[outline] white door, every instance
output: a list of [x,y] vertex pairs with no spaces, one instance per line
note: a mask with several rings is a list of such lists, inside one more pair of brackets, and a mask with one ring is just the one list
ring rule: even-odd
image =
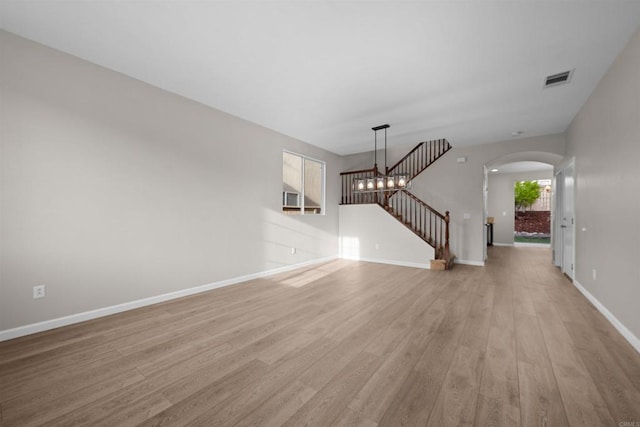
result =
[[573,279],[575,269],[574,262],[575,240],[575,223],[574,204],[575,170],[573,161],[562,169],[562,182],[557,183],[562,186],[561,196],[562,202],[559,208],[560,217],[558,221],[561,230],[562,254],[561,271]]
[[487,231],[487,226],[485,225],[487,221],[488,211],[488,167],[484,166],[483,194],[483,226],[482,224],[483,230],[483,259],[486,261],[488,257],[487,246],[487,238],[488,240]]
[[552,256],[554,265],[558,267],[562,267],[563,247],[562,228],[560,227],[563,216],[563,191],[564,185],[563,176],[563,171],[559,170],[555,175],[553,186],[554,201],[553,205],[551,218],[552,222]]

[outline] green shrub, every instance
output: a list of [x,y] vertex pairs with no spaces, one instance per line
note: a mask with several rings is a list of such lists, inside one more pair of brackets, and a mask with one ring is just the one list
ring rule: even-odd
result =
[[531,207],[539,197],[542,189],[537,181],[523,181],[519,182],[515,182],[514,188],[515,202],[515,209],[518,210],[523,211],[527,208]]

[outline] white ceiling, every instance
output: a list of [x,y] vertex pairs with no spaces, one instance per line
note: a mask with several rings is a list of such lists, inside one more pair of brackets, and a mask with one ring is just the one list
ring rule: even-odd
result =
[[[295,1],[287,2],[261,1],[28,1],[0,0],[0,26],[6,30],[79,57],[342,155],[372,149],[372,126],[389,123],[389,146],[445,137],[457,147],[513,139],[512,132],[525,131],[524,137],[563,132],[640,23],[640,1],[418,1]],[[542,90],[544,76],[575,68],[570,84]]]

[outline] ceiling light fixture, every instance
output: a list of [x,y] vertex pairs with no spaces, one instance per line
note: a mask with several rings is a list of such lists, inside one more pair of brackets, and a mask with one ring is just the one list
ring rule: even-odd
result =
[[[355,191],[361,192],[384,191],[394,191],[405,188],[411,188],[411,183],[409,175],[405,174],[388,174],[387,159],[387,130],[390,126],[388,123],[371,128],[374,132],[374,178],[355,178],[353,182],[353,187]],[[377,132],[384,129],[384,168],[385,174],[378,173],[377,156]]]
[[518,131],[511,132],[512,136],[521,136],[525,134],[525,132],[521,130],[516,130]]
[[490,172],[497,172],[500,170],[496,168],[494,168],[490,170],[492,171]]

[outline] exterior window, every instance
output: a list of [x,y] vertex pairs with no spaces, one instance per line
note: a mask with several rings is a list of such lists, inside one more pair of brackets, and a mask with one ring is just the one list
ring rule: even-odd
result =
[[325,163],[305,156],[284,151],[283,154],[283,178],[282,209],[285,214],[290,214],[295,215],[324,214]]

